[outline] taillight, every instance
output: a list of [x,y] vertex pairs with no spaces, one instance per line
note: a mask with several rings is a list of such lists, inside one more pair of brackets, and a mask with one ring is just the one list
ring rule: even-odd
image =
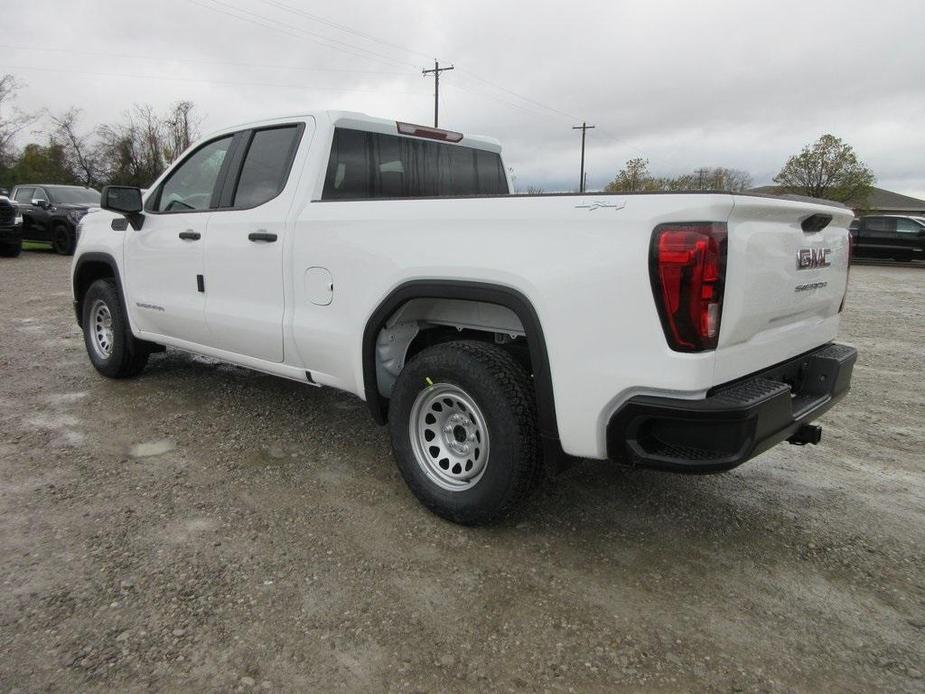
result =
[[660,225],[653,231],[650,262],[650,272],[655,300],[668,344],[674,351],[691,352],[715,349],[719,335],[724,291],[727,239],[726,223],[673,223]]
[[850,272],[851,262],[853,258],[853,254],[855,238],[849,229],[848,236],[848,253],[846,271],[846,283],[844,293],[838,311],[840,313],[842,312],[845,306],[848,292],[848,283],[850,279]]

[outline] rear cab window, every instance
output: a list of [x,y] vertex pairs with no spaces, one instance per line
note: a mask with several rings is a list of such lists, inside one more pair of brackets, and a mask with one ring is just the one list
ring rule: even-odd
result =
[[326,200],[393,198],[414,198],[510,194],[500,154],[468,146],[345,128],[336,128],[332,145],[322,197]]

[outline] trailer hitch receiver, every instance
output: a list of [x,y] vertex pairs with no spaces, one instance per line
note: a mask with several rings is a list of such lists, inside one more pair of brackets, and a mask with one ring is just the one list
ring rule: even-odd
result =
[[803,424],[787,441],[791,444],[800,446],[809,444],[816,445],[821,441],[822,430],[821,426],[809,424]]

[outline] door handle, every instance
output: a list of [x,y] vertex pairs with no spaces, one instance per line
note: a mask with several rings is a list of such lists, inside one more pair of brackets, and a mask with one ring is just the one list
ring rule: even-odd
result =
[[185,240],[198,240],[201,238],[201,234],[192,230],[187,230],[179,233],[179,238]]
[[248,239],[253,242],[262,241],[271,243],[277,241],[277,234],[261,231],[259,232],[253,232],[248,235]]

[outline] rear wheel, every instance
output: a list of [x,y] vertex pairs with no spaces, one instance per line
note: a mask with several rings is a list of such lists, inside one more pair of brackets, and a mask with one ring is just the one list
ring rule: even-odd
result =
[[0,257],[8,257],[12,258],[17,257],[20,255],[22,248],[22,242],[19,241],[4,243],[0,244]]
[[86,348],[90,359],[97,371],[110,378],[125,378],[134,376],[142,371],[148,360],[149,352],[145,344],[132,336],[127,319],[123,310],[116,284],[113,279],[101,279],[94,282],[87,291],[82,304],[83,328]]
[[73,233],[69,230],[67,226],[62,224],[58,224],[53,228],[52,242],[52,246],[56,253],[63,255],[72,255],[74,251],[75,242]]
[[435,346],[422,351],[407,364],[395,384],[389,410],[389,423],[393,449],[400,472],[414,495],[433,512],[451,521],[469,525],[488,523],[509,513],[534,487],[539,477],[535,400],[529,375],[507,352],[493,345],[475,341],[458,341]]

